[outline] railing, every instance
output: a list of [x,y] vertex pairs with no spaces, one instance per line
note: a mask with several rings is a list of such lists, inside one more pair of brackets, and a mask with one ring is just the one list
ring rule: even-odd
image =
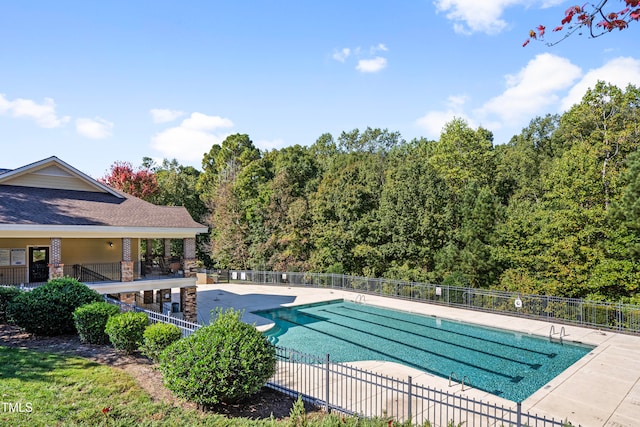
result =
[[276,346],[277,362],[276,374],[269,380],[268,386],[294,397],[301,396],[305,400],[331,411],[367,417],[387,417],[400,421],[411,420],[413,424],[439,426],[458,425],[483,427],[500,425],[511,426],[519,426],[560,427],[566,425],[563,420],[550,419],[523,412],[521,403],[514,403],[509,407],[485,402],[414,383],[411,376],[403,380],[369,371],[342,363],[331,362],[328,354],[323,358]]
[[94,282],[113,281],[117,282],[121,281],[121,263],[87,263],[83,264],[64,265],[63,272],[65,276],[73,277],[82,282]]
[[22,266],[18,267],[10,266],[12,267],[0,267],[0,285],[5,286],[13,286],[17,285],[24,284],[28,281],[27,273],[28,273],[26,266]]
[[146,313],[151,323],[168,323],[173,324],[180,328],[182,332],[182,336],[185,337],[190,335],[197,330],[200,326],[199,324],[191,322],[166,314],[156,312],[139,307],[135,305],[125,303],[105,295],[104,298],[106,302],[119,306],[122,312],[133,311],[142,312]]
[[[502,425],[513,426],[561,427],[569,424],[561,420],[549,419],[523,412],[521,402],[508,407],[493,404],[413,383],[411,376],[403,380],[369,371],[345,364],[332,362],[329,356],[320,357],[281,347],[276,347],[277,370],[265,386],[293,397],[301,396],[305,401],[335,412],[366,417],[387,417],[401,421],[411,420],[413,424],[437,426],[460,425],[472,425],[478,427]],[[180,328],[184,338],[197,330],[201,325],[140,308],[105,296],[107,302],[118,305],[122,311],[137,311],[146,313],[152,323],[160,322],[174,324]]]
[[561,323],[578,325],[636,335],[640,335],[640,306],[636,305],[593,301],[579,299],[540,295],[526,295],[502,291],[420,283],[378,278],[369,278],[336,274],[289,272],[249,271],[230,271],[231,281],[249,282],[263,284],[342,289],[363,294],[369,294],[489,312]]

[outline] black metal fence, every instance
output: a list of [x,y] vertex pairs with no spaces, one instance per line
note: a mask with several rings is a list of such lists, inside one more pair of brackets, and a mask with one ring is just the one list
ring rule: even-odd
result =
[[522,411],[522,403],[514,403],[509,406],[498,405],[470,398],[454,392],[460,390],[460,384],[456,383],[449,392],[415,383],[410,375],[404,380],[366,370],[346,364],[331,362],[329,355],[318,357],[285,348],[277,347],[277,369],[275,374],[269,381],[269,386],[293,397],[300,395],[306,400],[331,411],[367,417],[386,417],[400,421],[411,420],[413,424],[445,427],[452,425],[477,426],[524,426],[557,427],[568,425],[565,421],[543,417]]
[[84,264],[80,264],[64,265],[63,270],[64,276],[72,277],[75,278],[81,282],[91,283],[92,282],[115,281],[121,281],[121,263],[86,263]]
[[26,266],[20,266],[16,267],[14,266],[8,267],[10,266],[5,267],[0,267],[0,285],[5,286],[13,286],[28,283],[28,272]]
[[483,289],[409,282],[379,278],[369,278],[336,274],[291,272],[249,271],[230,271],[231,281],[278,285],[342,289],[355,292],[476,310],[530,318],[560,323],[578,325],[636,335],[640,335],[640,306],[627,304],[604,302],[540,295],[531,295]]

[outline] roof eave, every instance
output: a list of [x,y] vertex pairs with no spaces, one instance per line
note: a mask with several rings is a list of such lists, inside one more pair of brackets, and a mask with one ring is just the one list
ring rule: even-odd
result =
[[192,238],[199,234],[208,233],[208,227],[128,227],[83,225],[83,226],[64,225],[0,224],[0,237],[3,238],[147,238],[151,239],[162,238]]

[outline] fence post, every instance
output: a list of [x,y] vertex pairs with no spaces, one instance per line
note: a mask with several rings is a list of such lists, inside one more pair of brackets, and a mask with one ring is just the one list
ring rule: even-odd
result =
[[325,412],[328,413],[330,412],[329,401],[330,393],[329,389],[330,381],[330,355],[326,354],[325,377]]
[[408,375],[408,402],[407,404],[408,420],[412,420],[412,377]]
[[516,426],[518,427],[522,427],[521,419],[522,411],[522,404],[521,402],[517,402],[517,413]]

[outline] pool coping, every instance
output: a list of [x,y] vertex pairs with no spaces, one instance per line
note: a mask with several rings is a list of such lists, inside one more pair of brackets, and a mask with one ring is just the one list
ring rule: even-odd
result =
[[[593,350],[522,402],[522,409],[531,413],[557,419],[567,419],[575,425],[590,426],[635,426],[640,413],[640,369],[634,369],[640,359],[640,337],[581,327],[555,324],[538,320],[508,316],[372,295],[364,295],[365,303],[379,306],[518,332],[547,338],[552,324],[558,330],[563,326],[566,334],[562,339],[594,346]],[[216,284],[212,285],[198,285],[198,310],[200,322],[208,323],[208,314],[213,307],[232,308],[244,311],[242,319],[262,330],[272,327],[273,323],[252,313],[253,311],[340,299],[355,301],[359,294],[339,289],[314,288],[245,284]],[[449,387],[448,380],[392,362],[374,361],[359,361],[348,364],[403,379],[411,375],[414,382],[481,400],[512,407],[515,403],[480,390],[466,389],[463,393],[459,386]]]

